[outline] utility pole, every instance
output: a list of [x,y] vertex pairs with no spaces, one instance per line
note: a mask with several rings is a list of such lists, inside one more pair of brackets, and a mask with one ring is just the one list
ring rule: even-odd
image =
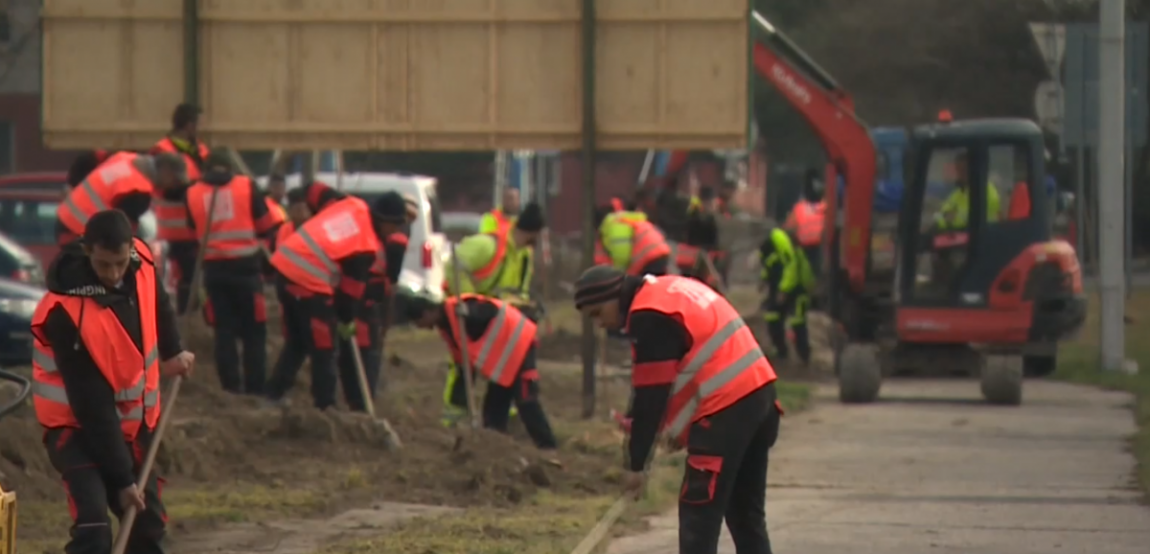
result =
[[[583,119],[582,124],[582,241],[583,267],[588,268],[593,265],[596,235],[597,231],[594,227],[595,202],[596,138],[595,64],[596,48],[596,0],[583,0],[581,28],[582,42]],[[593,323],[586,315],[582,319],[582,339],[581,350],[583,374],[583,392],[582,415],[585,420],[594,417],[596,400],[596,335]]]
[[1125,244],[1124,174],[1125,110],[1126,90],[1124,69],[1125,63],[1125,0],[1100,0],[1099,37],[1100,68],[1099,79],[1099,146],[1096,166],[1098,171],[1099,225],[1099,274],[1101,305],[1100,346],[1102,370],[1107,371],[1123,371],[1125,358],[1124,315],[1125,287],[1124,262]]

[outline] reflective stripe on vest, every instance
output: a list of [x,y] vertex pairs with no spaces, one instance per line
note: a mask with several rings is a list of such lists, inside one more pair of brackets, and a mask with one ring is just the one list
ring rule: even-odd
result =
[[456,313],[458,303],[470,299],[475,299],[495,305],[498,309],[497,315],[492,319],[479,342],[474,344],[468,343],[470,358],[474,363],[473,367],[491,382],[504,387],[510,387],[522,365],[528,351],[535,344],[537,325],[515,308],[502,301],[470,293],[466,293],[457,297],[449,297],[444,304],[449,318],[449,326],[453,335],[448,343],[452,348],[452,353],[457,361],[462,357],[460,349],[461,335],[467,331],[459,327],[459,319]]
[[323,267],[319,267],[309,261],[298,254],[288,249],[276,250],[292,263],[309,274],[333,287],[339,284],[340,276],[340,268],[322,249],[306,229],[299,229],[294,234],[302,239],[307,248],[319,261]]
[[[65,199],[64,206],[81,225],[86,225],[90,216],[101,211],[105,211],[109,209],[105,202],[96,192],[88,178],[85,178],[77,188],[84,193],[95,209],[92,215],[87,213],[76,203],[76,189]],[[82,233],[82,229],[78,231],[73,229],[73,232]]]
[[82,234],[90,215],[116,207],[111,204],[118,195],[128,192],[152,193],[153,185],[133,165],[139,155],[122,153],[114,156],[91,173],[78,185],[70,191],[62,203],[63,210],[58,211],[58,219],[68,230],[77,235]]
[[157,239],[172,241],[191,241],[197,239],[196,234],[188,220],[188,212],[186,204],[182,201],[173,201],[165,199],[161,196],[157,195],[152,198],[152,205],[157,224]]
[[[692,421],[697,410],[703,399],[730,383],[747,369],[763,358],[762,352],[756,347],[746,352],[733,363],[724,368],[721,372],[698,384],[697,390],[691,398],[669,421],[667,428],[668,434],[673,437],[679,436]],[[740,330],[746,327],[745,321],[741,318],[726,323],[721,329],[705,342],[698,352],[677,376],[672,389],[672,397],[680,392],[694,380],[696,375],[717,351]]]

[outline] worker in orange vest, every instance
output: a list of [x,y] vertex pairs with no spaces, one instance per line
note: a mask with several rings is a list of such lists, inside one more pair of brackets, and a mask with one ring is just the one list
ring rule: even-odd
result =
[[[516,307],[504,301],[471,293],[464,293],[441,302],[422,296],[410,295],[405,298],[406,315],[418,328],[437,329],[447,346],[457,367],[462,367],[463,357],[461,343],[466,344],[471,371],[487,380],[488,386],[480,409],[484,427],[507,433],[510,416],[509,410],[514,402],[528,434],[539,449],[553,450],[559,447],[539,398],[539,374],[536,365],[536,324]],[[453,404],[467,406],[466,378],[455,379],[450,394]]]
[[138,225],[139,218],[150,209],[154,190],[175,187],[186,181],[183,161],[179,157],[168,154],[150,156],[131,153],[120,153],[99,166],[70,191],[58,209],[56,229],[58,244],[66,244],[81,234],[89,218],[95,213],[109,209],[119,209],[127,215],[134,228]]
[[181,103],[175,109],[171,118],[172,128],[168,135],[158,141],[150,150],[151,154],[167,153],[180,155],[184,160],[187,168],[188,182],[194,182],[200,179],[206,161],[210,151],[206,144],[198,140],[197,135],[199,117],[202,112],[199,107],[191,104]]
[[809,169],[806,176],[801,198],[796,202],[784,223],[784,229],[794,235],[799,246],[804,252],[816,277],[820,272],[822,256],[820,248],[825,224],[826,202],[822,199],[823,187],[818,172],[814,169]]
[[[398,193],[383,194],[370,208],[364,200],[350,196],[331,202],[300,227],[278,247],[270,261],[277,271],[276,284],[283,312],[286,340],[268,386],[268,397],[278,405],[294,383],[295,376],[306,359],[311,358],[313,402],[318,409],[325,409],[335,405],[337,378],[334,365],[336,337],[349,342],[357,335],[356,315],[363,309],[370,272],[383,247],[381,238],[398,231],[405,221],[405,204]],[[345,389],[359,386],[358,382],[344,383]]]
[[596,213],[595,226],[598,230],[595,253],[595,264],[611,264],[631,275],[641,275],[645,274],[662,275],[671,270],[671,249],[662,232],[649,221],[644,213],[631,211],[617,212],[609,207],[600,207]]
[[[153,192],[152,208],[157,224],[157,238],[168,243],[167,258],[171,261],[177,275],[176,305],[178,313],[182,313],[187,309],[199,246],[199,240],[189,218],[186,203],[186,191],[191,182],[185,182],[162,189],[158,188]],[[185,164],[189,163],[185,156]]]
[[765,493],[769,450],[777,439],[782,411],[777,401],[776,374],[741,315],[728,301],[698,280],[677,276],[629,276],[609,266],[594,266],[583,273],[576,282],[575,303],[580,312],[607,330],[620,330],[633,341],[632,384],[624,491],[637,499],[643,492],[652,453],[660,436],[674,448],[687,448],[686,466],[679,501],[679,553],[716,554],[724,518],[739,552],[771,553],[765,521]]
[[155,261],[147,244],[133,237],[131,221],[118,209],[95,212],[86,222],[82,240],[63,246],[47,274],[47,293],[40,301],[32,317],[33,353],[33,403],[38,421],[45,430],[44,441],[49,460],[63,480],[72,521],[69,537],[65,552],[111,552],[114,538],[108,511],[120,517],[130,507],[138,513],[129,541],[133,552],[161,552],[166,517],[157,474],[154,470],[142,489],[135,482],[161,415],[160,376],[191,375],[195,357],[182,349],[174,311],[156,275]]
[[[230,155],[218,149],[211,153],[205,164],[205,172],[199,182],[189,187],[186,194],[187,210],[197,237],[206,237],[203,267],[203,284],[210,307],[215,337],[215,361],[222,389],[230,393],[262,396],[266,377],[266,308],[263,287],[261,238],[275,232],[278,219],[268,209],[263,196],[252,179],[232,172]],[[243,378],[240,373],[240,356],[236,342],[238,338],[243,344]]]

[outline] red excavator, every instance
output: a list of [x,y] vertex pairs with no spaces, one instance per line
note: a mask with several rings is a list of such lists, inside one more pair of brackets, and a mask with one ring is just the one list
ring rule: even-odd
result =
[[[1043,375],[1054,370],[1057,342],[1080,328],[1086,315],[1080,269],[1073,247],[1052,237],[1052,196],[1044,193],[1045,163],[1043,131],[1026,119],[948,120],[911,128],[908,179],[897,218],[873,218],[877,156],[867,125],[855,115],[851,97],[841,86],[764,17],[753,12],[756,35],[752,58],[758,74],[773,84],[814,129],[828,154],[826,184],[827,223],[823,242],[824,268],[818,293],[837,327],[835,366],[842,402],[863,403],[876,400],[884,376],[911,374],[980,376],[982,394],[991,404],[1020,404],[1024,374]],[[1004,199],[1029,196],[1030,206],[1022,211],[1003,206]],[[943,200],[926,192],[941,181],[950,194]],[[840,173],[844,182],[842,198],[835,183]]]

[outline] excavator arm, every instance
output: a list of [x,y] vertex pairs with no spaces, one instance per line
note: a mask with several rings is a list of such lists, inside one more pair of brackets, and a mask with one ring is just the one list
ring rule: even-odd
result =
[[[826,182],[827,225],[824,230],[823,250],[826,261],[837,255],[838,263],[823,264],[828,268],[837,267],[845,273],[847,286],[855,293],[861,293],[865,282],[870,243],[876,172],[876,151],[867,125],[855,115],[852,98],[833,78],[763,16],[752,11],[755,40],[753,48],[753,63],[756,73],[775,87],[808,122],[822,143],[830,160]],[[840,172],[845,180],[844,198],[840,198],[836,180]]]

